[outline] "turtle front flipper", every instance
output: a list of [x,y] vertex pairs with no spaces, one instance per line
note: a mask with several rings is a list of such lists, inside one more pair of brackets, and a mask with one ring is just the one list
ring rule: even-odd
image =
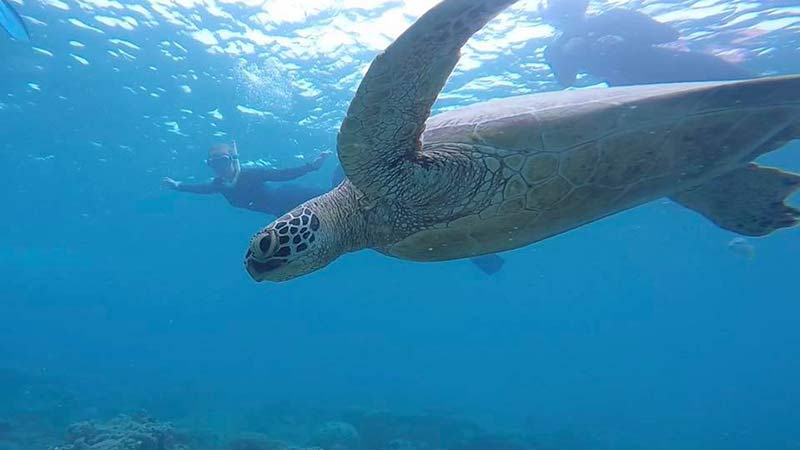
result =
[[383,198],[393,195],[400,182],[412,168],[415,154],[421,150],[421,136],[432,106],[459,59],[460,50],[467,40],[490,20],[517,0],[444,0],[421,17],[381,54],[376,57],[363,79],[349,108],[338,135],[338,147],[339,157],[348,178],[361,192],[372,199]]

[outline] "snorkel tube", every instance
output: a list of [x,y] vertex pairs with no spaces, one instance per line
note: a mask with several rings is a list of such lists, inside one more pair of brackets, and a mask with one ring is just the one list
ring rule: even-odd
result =
[[238,148],[235,140],[233,140],[233,149],[232,160],[234,171],[234,175],[233,179],[231,183],[235,185],[238,179],[241,172],[241,167],[240,162],[238,156]]

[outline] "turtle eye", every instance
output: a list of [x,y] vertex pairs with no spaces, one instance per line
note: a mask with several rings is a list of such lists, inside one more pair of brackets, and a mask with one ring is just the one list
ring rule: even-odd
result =
[[259,247],[264,255],[268,255],[272,244],[272,240],[270,235],[267,235],[260,240]]
[[276,235],[274,230],[270,230],[262,236],[258,242],[258,250],[260,250],[261,255],[259,255],[259,259],[267,258],[271,257],[274,253],[279,244],[278,239]]

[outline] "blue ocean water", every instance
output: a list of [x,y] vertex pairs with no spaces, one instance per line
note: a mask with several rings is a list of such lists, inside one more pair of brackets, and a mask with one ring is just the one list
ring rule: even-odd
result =
[[[800,449],[800,330],[796,281],[800,242],[797,229],[745,241],[670,201],[658,201],[502,256],[508,260],[500,273],[488,277],[466,261],[426,264],[391,259],[370,251],[347,255],[320,272],[283,284],[254,284],[243,269],[242,258],[251,236],[273,218],[231,207],[220,197],[193,196],[161,188],[161,177],[200,181],[212,176],[204,161],[210,145],[236,140],[243,159],[264,158],[276,167],[292,167],[335,147],[336,129],[369,61],[435,1],[141,0],[27,0],[12,2],[29,26],[31,43],[16,42],[0,34],[0,204],[0,449],[55,448],[70,423],[145,412],[155,420],[173,423],[198,435],[191,448],[224,448],[236,433],[288,434],[286,422],[312,427],[353,410],[470,421],[488,431],[525,436],[527,448],[495,443],[461,448],[664,449]],[[592,3],[592,14],[618,7],[636,9],[679,29],[682,47],[718,55],[760,75],[800,74],[800,5],[793,1],[613,1]],[[462,61],[435,108],[439,111],[492,98],[559,89],[541,55],[557,32],[539,18],[537,1],[523,1],[506,11],[468,44]],[[800,145],[793,143],[763,159],[767,163],[800,172]],[[295,182],[327,189],[335,163]],[[601,82],[585,74],[580,87]]]

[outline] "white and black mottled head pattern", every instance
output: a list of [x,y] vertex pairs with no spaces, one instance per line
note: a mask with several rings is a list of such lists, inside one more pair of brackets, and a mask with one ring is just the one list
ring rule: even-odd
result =
[[315,270],[320,267],[321,256],[325,255],[324,237],[321,233],[321,222],[319,216],[306,206],[301,206],[280,218],[254,236],[245,257],[245,265],[249,274],[257,281],[281,281]]

